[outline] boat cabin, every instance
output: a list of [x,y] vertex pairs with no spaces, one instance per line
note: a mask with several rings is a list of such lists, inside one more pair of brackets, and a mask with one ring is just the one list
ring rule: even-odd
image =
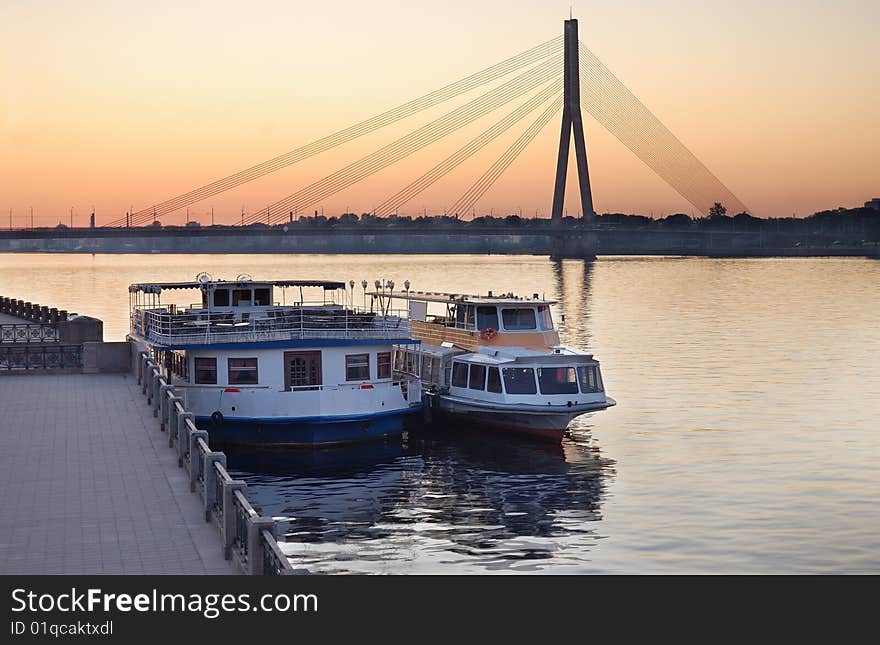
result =
[[[440,346],[445,341],[475,352],[478,346],[515,346],[531,348],[551,348],[559,344],[559,338],[554,326],[551,309],[555,301],[542,299],[535,293],[532,298],[517,297],[512,294],[496,296],[490,292],[485,296],[432,292],[407,291],[393,296],[408,301],[409,320],[414,335],[424,343]],[[383,302],[392,296],[384,292],[372,292],[373,297]]]
[[[193,282],[133,284],[129,289],[132,302],[130,338],[149,352],[181,391],[197,422],[227,440],[284,444],[346,442],[402,432],[401,416],[421,407],[421,387],[417,379],[395,378],[392,369],[393,347],[414,343],[406,319],[388,312],[368,311],[353,305],[353,282],[297,280],[253,281],[241,276],[233,282],[203,278]],[[303,295],[306,288],[319,292],[317,299],[307,300]],[[199,295],[199,302],[191,303],[194,289]]]

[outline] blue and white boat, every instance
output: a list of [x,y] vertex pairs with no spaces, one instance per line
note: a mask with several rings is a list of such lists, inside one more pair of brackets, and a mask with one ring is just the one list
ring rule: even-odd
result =
[[[201,273],[194,282],[130,284],[130,339],[149,352],[169,374],[176,389],[184,393],[186,408],[193,412],[198,426],[209,431],[212,442],[277,446],[302,446],[350,443],[402,434],[405,417],[421,409],[421,389],[418,379],[402,378],[391,369],[394,348],[419,343],[411,338],[408,320],[389,311],[376,312],[354,306],[354,282],[311,280],[254,281],[245,275],[226,282]],[[305,300],[304,289],[321,294],[317,301]],[[196,304],[181,302],[179,292],[186,298],[198,293]],[[169,292],[176,301],[168,304]]]

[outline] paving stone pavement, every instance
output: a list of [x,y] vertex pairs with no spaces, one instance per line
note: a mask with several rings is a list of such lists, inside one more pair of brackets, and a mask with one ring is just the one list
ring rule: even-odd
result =
[[129,374],[0,375],[0,574],[235,574],[241,571],[222,557],[220,536],[216,526],[205,522],[200,496],[190,492],[186,471],[177,467],[176,451],[169,446],[133,375]]

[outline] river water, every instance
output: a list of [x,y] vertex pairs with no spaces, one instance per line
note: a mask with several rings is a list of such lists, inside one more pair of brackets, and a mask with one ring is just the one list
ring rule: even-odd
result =
[[496,436],[481,438],[451,430],[410,434],[404,440],[331,450],[290,452],[228,451],[232,475],[248,480],[250,496],[263,513],[281,519],[279,537],[293,564],[318,572],[414,573],[485,573],[489,572],[616,573],[880,572],[880,261],[857,259],[739,259],[604,257],[594,262],[506,256],[337,256],[0,255],[0,293],[103,318],[106,340],[122,340],[127,329],[127,284],[138,281],[190,280],[201,270],[229,279],[244,271],[258,278],[394,279],[399,286],[408,278],[416,290],[537,293],[560,301],[553,311],[564,342],[593,352],[602,364],[606,387],[619,406],[579,418],[561,447]]

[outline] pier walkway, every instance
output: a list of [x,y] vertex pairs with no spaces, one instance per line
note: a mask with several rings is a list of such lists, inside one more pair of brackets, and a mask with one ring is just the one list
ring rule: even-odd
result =
[[204,506],[198,496],[190,492],[187,469],[178,468],[176,451],[168,449],[166,433],[158,432],[158,424],[133,374],[40,374],[4,375],[0,381],[0,574],[236,574],[242,571],[230,560],[224,560],[220,534],[214,524],[206,522]]

